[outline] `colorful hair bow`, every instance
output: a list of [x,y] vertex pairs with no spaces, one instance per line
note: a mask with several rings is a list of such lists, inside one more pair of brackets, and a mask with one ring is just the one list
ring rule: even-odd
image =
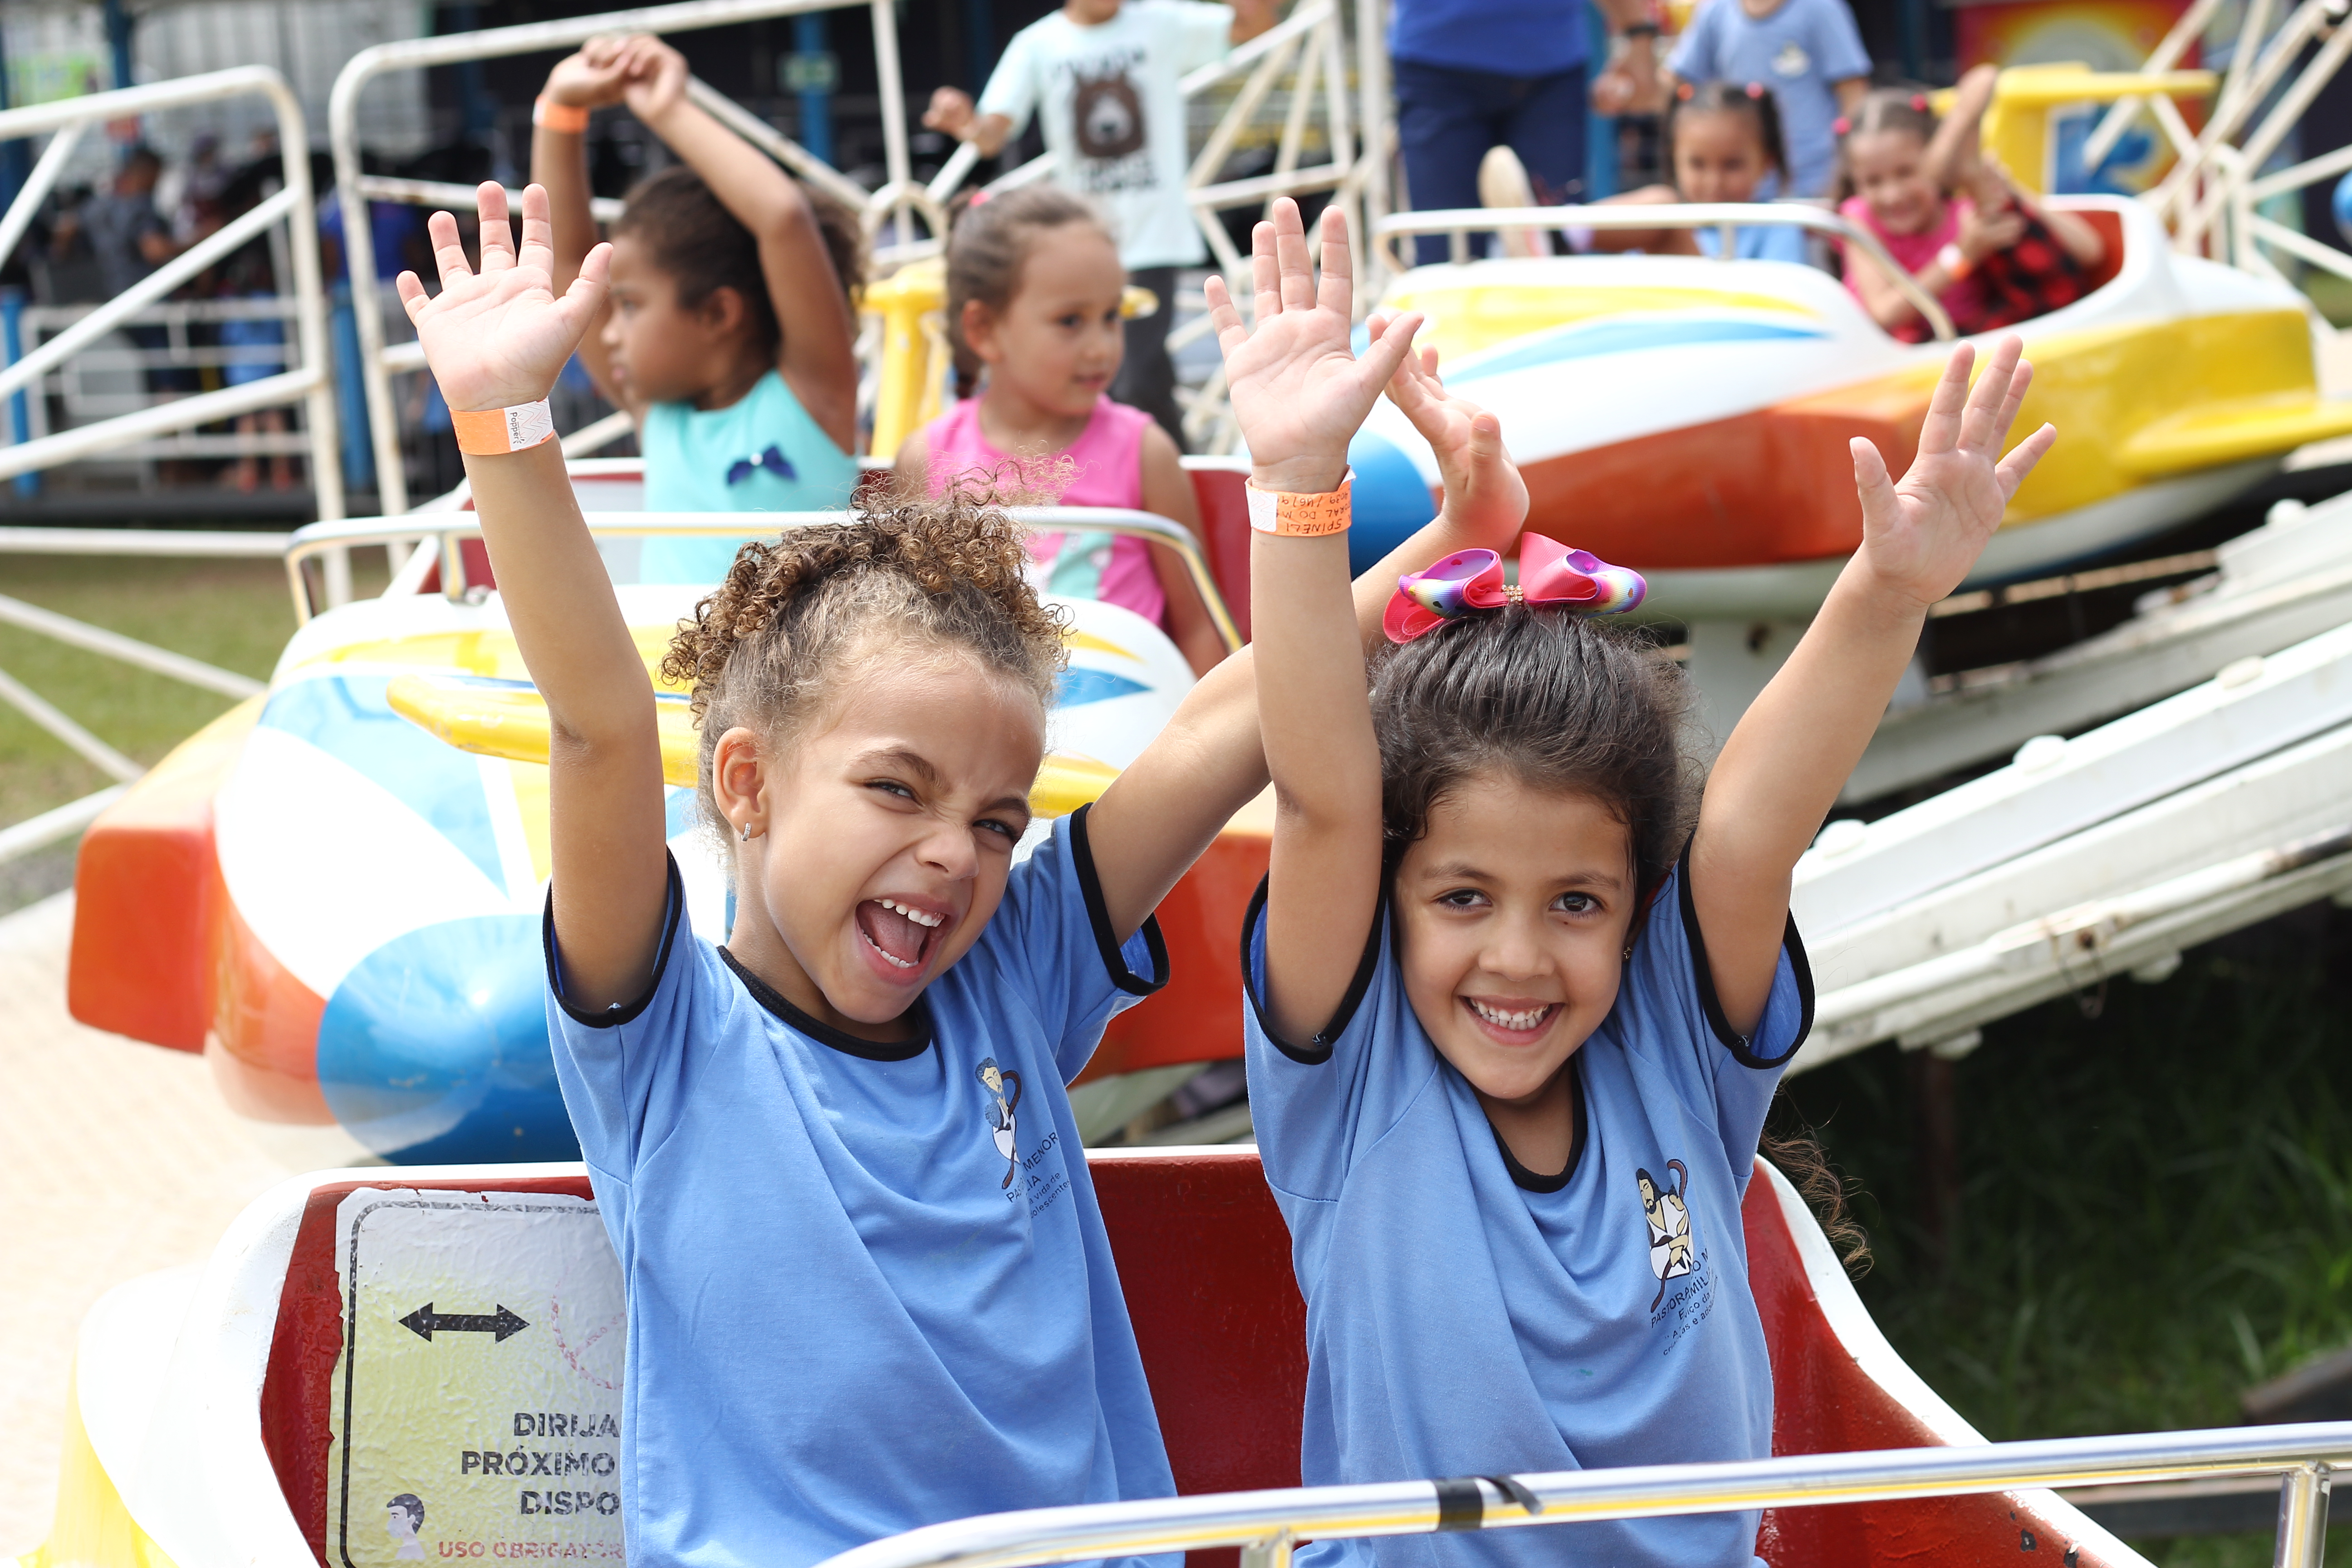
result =
[[1502,557],[1491,550],[1475,549],[1448,555],[1423,572],[1402,575],[1383,617],[1383,630],[1391,641],[1402,644],[1473,611],[1495,609],[1511,602],[1561,606],[1584,615],[1627,612],[1641,604],[1647,589],[1643,578],[1633,569],[1609,565],[1584,550],[1571,550],[1544,536],[1528,531],[1521,537],[1518,584],[1506,584]]

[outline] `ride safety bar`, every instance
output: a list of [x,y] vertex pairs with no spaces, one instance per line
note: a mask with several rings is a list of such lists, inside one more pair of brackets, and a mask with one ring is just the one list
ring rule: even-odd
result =
[[[319,610],[304,567],[312,557],[375,545],[394,552],[430,543],[440,563],[442,594],[462,598],[467,589],[462,542],[481,537],[478,514],[470,511],[437,511],[311,524],[293,533],[284,555],[299,621],[307,623]],[[1178,555],[1229,652],[1244,643],[1196,538],[1180,523],[1145,511],[1088,507],[1006,507],[1003,513],[1024,528],[1044,533],[1093,532],[1138,537]],[[586,512],[583,516],[592,538],[616,538],[674,535],[741,538],[810,527],[840,525],[847,513],[821,511],[741,513]],[[422,566],[414,574],[399,571],[390,593],[411,592],[425,574]]]
[[2273,1474],[2283,1476],[2276,1568],[2321,1568],[2331,1467],[2352,1461],[2352,1423],[2330,1423],[1781,1457],[1756,1460],[1256,1491],[1013,1511],[923,1527],[839,1553],[820,1568],[1001,1568],[1232,1546],[1244,1547],[1244,1568],[1287,1568],[1292,1542],[1843,1503],[1870,1502],[2063,1486]]
[[1722,234],[1720,258],[1734,257],[1733,231],[1745,226],[1796,227],[1830,236],[1862,252],[1877,265],[1906,300],[1929,324],[1938,342],[1955,338],[1953,322],[1939,302],[1889,255],[1876,237],[1834,212],[1799,202],[1744,203],[1566,205],[1531,208],[1451,209],[1400,213],[1380,220],[1374,226],[1375,243],[1385,251],[1394,240],[1407,237],[1444,236],[1452,240],[1452,260],[1466,261],[1468,234],[1577,228],[1605,231],[1718,228]]

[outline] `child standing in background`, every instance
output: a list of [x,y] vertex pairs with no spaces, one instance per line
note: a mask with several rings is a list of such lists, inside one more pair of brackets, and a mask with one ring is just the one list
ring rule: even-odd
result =
[[[1108,396],[1127,345],[1120,309],[1126,283],[1115,243],[1087,203],[1058,188],[1036,184],[969,206],[956,225],[949,245],[947,321],[956,357],[957,403],[900,447],[895,468],[908,491],[940,495],[967,474],[992,481],[1013,469],[1023,489],[1051,489],[1055,503],[1146,510],[1199,531],[1196,500],[1174,441],[1144,413]],[[1177,553],[1133,536],[1082,531],[1028,536],[1034,581],[1041,592],[1117,604],[1165,630],[1199,676],[1227,653]],[[973,395],[984,364],[986,387]]]
[[[857,481],[854,291],[862,279],[862,240],[856,221],[688,100],[684,58],[656,37],[597,37],[553,68],[534,113],[532,179],[549,190],[553,206],[556,289],[566,288],[597,237],[590,209],[584,133],[590,109],[622,101],[684,162],[638,184],[614,230],[610,300],[579,351],[602,394],[636,418],[649,511],[794,511],[845,506]],[[653,538],[645,542],[637,575],[644,582],[716,583],[725,576],[740,541],[728,538]]]
[[1677,81],[1699,84],[1718,80],[1761,83],[1775,94],[1787,160],[1788,187],[1766,195],[1817,198],[1829,193],[1838,148],[1832,122],[1842,113],[1850,113],[1868,89],[1872,65],[1845,0],[1705,0],[1667,60],[1670,95]]
[[1133,282],[1158,297],[1160,312],[1127,322],[1125,361],[1110,395],[1151,416],[1181,450],[1183,436],[1165,338],[1172,325],[1177,268],[1199,265],[1207,254],[1184,193],[1189,154],[1181,78],[1274,25],[1274,0],[1235,0],[1231,5],[1186,0],[1067,0],[1062,8],[1018,32],[1000,58],[977,104],[961,89],[942,86],[934,94],[922,123],[974,144],[984,156],[993,156],[1037,114],[1057,183],[1098,203],[1109,218],[1120,258]]

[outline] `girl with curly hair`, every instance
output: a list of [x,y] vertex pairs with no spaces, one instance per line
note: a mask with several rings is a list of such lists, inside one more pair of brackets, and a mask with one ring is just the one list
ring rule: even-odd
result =
[[[1062,652],[1061,626],[1028,584],[1019,528],[969,491],[888,501],[744,549],[669,648],[663,673],[689,687],[700,726],[698,797],[733,868],[730,931],[695,932],[669,857],[654,691],[545,426],[543,396],[602,302],[612,252],[595,247],[562,299],[551,293],[547,195],[526,191],[520,254],[509,247],[503,192],[483,185],[483,269],[468,271],[448,214],[430,220],[444,287],[429,302],[413,273],[398,285],[457,421],[504,610],[551,720],[548,1011],[558,1073],[629,1292],[622,1489],[631,1563],[803,1564],[916,1524],[999,1510],[1169,1495],[1172,1478],[1066,1092],[1111,1016],[1167,980],[1153,907],[1265,778],[1248,655],[1220,664],[1099,801],[1033,836],[1030,800]],[[1357,426],[1410,345],[1381,329],[1370,352],[1286,405],[1283,423],[1249,432],[1254,452]],[[1446,512],[1384,565],[1389,575],[1492,537],[1497,471],[1432,423],[1449,483]],[[1360,633],[1378,638],[1377,573],[1357,602]]]

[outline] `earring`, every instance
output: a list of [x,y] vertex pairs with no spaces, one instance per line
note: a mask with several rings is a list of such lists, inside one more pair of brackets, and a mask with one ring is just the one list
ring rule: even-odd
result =
[[750,824],[747,818],[743,823],[739,826],[739,832],[740,839],[745,842],[749,841],[751,836]]

